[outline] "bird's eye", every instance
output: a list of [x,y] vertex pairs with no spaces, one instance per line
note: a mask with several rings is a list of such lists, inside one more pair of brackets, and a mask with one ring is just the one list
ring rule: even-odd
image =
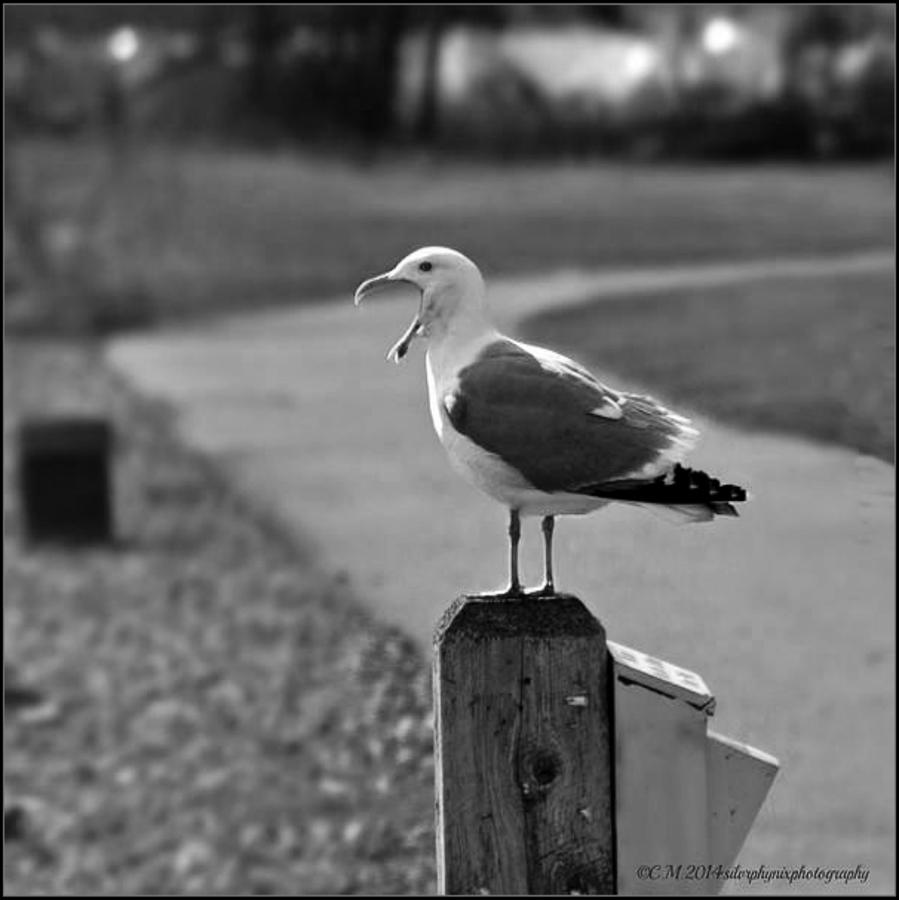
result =
[[431,262],[426,261],[421,263],[418,267],[420,271],[424,272],[428,272],[432,270],[433,266]]

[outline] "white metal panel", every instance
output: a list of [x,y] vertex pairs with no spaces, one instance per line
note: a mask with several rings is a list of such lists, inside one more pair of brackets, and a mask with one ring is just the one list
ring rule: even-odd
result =
[[616,665],[616,676],[626,680],[630,680],[670,697],[680,700],[711,715],[714,710],[714,700],[706,684],[700,675],[639,651],[607,640],[607,645]]
[[712,862],[728,867],[734,863],[750,829],[779,769],[779,762],[772,755],[709,731],[707,749],[708,763],[709,839]]
[[709,860],[706,752],[706,714],[684,702],[635,682],[629,669],[621,669],[615,662],[614,698],[617,882],[619,894],[705,893],[708,886],[701,881],[671,880],[669,867],[693,864]]
[[779,768],[778,760],[762,751],[707,731],[707,723],[715,708],[715,700],[701,676],[641,652],[609,641],[614,673],[614,702],[617,878],[618,894],[709,894],[719,892],[724,883],[709,876],[718,867],[732,866]]

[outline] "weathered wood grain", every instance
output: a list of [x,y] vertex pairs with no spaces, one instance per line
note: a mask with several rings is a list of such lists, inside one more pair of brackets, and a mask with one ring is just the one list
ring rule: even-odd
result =
[[610,662],[603,628],[576,597],[560,595],[552,598],[496,601],[462,597],[447,611],[435,635],[435,715],[438,869],[439,888],[443,893],[570,894],[615,893]]

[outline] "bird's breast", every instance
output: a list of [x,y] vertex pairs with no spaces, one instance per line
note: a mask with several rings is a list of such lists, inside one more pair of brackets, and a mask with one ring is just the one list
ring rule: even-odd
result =
[[458,382],[455,377],[449,378],[441,377],[442,373],[435,371],[435,367],[430,355],[426,356],[426,364],[429,408],[434,428],[442,443],[447,425],[445,412],[442,406],[441,399],[444,393],[451,393],[454,386]]
[[459,385],[458,372],[452,368],[442,372],[429,357],[427,363],[427,374],[430,411],[434,428],[455,471],[476,487],[506,505],[521,507],[524,495],[531,496],[535,489],[519,472],[495,454],[487,450],[456,429],[448,413]]

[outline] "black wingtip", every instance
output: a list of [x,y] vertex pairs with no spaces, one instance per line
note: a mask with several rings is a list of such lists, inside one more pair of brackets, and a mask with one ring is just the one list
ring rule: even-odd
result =
[[747,501],[747,491],[738,485],[721,483],[704,472],[687,468],[678,463],[673,468],[651,480],[626,479],[589,486],[581,490],[592,495],[635,502],[707,507],[716,515],[739,517],[733,504]]
[[[744,487],[733,484],[723,484],[717,479],[700,470],[686,468],[678,463],[672,471],[674,487],[698,492],[706,495],[713,508],[716,504],[722,507],[721,515],[738,515],[732,507],[725,509],[730,503],[747,501],[747,493]],[[663,476],[656,481],[664,484],[667,476]]]

